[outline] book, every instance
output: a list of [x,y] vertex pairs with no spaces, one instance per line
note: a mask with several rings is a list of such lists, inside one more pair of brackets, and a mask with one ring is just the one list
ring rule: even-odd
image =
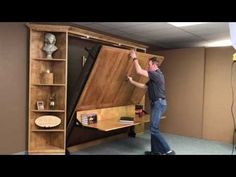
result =
[[133,124],[135,122],[133,121],[120,121],[121,124]]
[[134,117],[121,117],[120,119],[120,123],[134,123]]

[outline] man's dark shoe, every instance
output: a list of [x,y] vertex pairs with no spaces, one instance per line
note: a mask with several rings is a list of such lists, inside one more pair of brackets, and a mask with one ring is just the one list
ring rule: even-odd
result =
[[151,151],[145,151],[145,155],[162,155],[160,153],[156,153]]
[[166,153],[166,155],[176,155],[176,154],[174,150],[170,150],[172,151]]

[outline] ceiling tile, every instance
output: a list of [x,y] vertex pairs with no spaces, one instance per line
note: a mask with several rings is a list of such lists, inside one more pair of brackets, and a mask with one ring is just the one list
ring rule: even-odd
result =
[[208,41],[218,40],[227,38],[228,39],[230,38],[229,29],[228,23],[222,22],[210,22],[203,24],[199,25],[189,26],[178,28],[169,24],[165,22],[74,22],[75,24],[83,26],[99,31],[111,34],[112,35],[119,36],[128,39],[143,42],[149,44],[147,45],[152,45],[161,47],[172,48],[179,48],[188,46],[189,47],[194,47],[202,44]]

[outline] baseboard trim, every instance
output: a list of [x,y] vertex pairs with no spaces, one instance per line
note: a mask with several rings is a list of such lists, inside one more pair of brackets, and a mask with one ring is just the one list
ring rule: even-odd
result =
[[13,155],[28,155],[27,152],[28,151],[20,151],[22,152],[13,153]]

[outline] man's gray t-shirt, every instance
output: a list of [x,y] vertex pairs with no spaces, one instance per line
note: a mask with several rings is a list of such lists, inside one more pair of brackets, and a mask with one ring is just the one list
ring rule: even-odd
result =
[[164,76],[160,69],[155,70],[157,71],[148,71],[149,80],[146,84],[148,88],[148,91],[149,97],[151,101],[155,101],[161,98],[165,99],[165,81]]

